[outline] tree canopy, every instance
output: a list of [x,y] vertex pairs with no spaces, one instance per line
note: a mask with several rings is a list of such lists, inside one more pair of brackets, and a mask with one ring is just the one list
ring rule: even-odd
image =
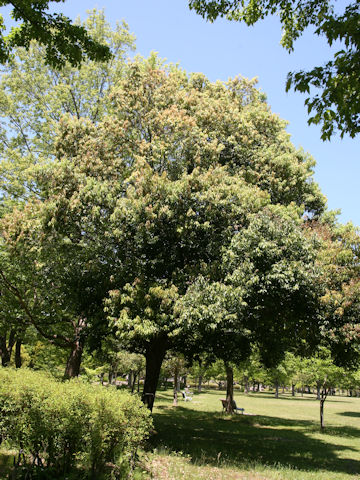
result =
[[[60,13],[49,13],[49,0],[19,0],[5,1],[1,0],[0,6],[13,6],[11,13],[13,19],[21,24],[12,27],[8,35],[0,34],[0,63],[5,63],[10,59],[14,48],[19,47],[30,48],[31,42],[35,40],[45,47],[44,57],[47,64],[57,68],[62,67],[68,62],[74,66],[79,66],[84,58],[88,58],[92,60],[103,61],[110,59],[111,53],[107,45],[92,37],[84,27],[78,24],[74,24],[69,18]],[[0,15],[0,24],[1,30],[5,30],[4,18]],[[59,4],[65,0],[50,0]]]
[[330,0],[230,0],[189,0],[190,7],[207,19],[213,21],[220,16],[225,16],[231,20],[239,21],[251,25],[271,14],[279,15],[283,32],[281,42],[282,46],[290,52],[294,50],[294,43],[302,34],[307,27],[312,27],[316,35],[324,37],[330,46],[340,41],[340,48],[324,66],[317,66],[307,72],[302,70],[289,73],[286,84],[286,92],[292,88],[296,91],[309,94],[316,93],[304,100],[310,115],[308,123],[321,124],[321,139],[328,140],[337,130],[342,138],[346,133],[352,138],[360,132],[360,92],[358,79],[360,66],[360,43],[359,28],[360,6],[358,1],[344,2],[343,10],[339,12],[339,7],[335,8],[335,2]]
[[[166,66],[153,54],[148,60],[136,58],[115,75],[103,70],[107,92],[96,107],[89,96],[87,79],[69,69],[72,88],[68,89],[66,81],[54,85],[63,94],[61,104],[51,104],[49,109],[39,101],[41,119],[52,110],[55,135],[42,122],[28,123],[29,137],[16,128],[2,154],[8,160],[3,174],[8,180],[1,225],[0,285],[24,313],[28,321],[47,339],[70,350],[67,377],[78,374],[83,347],[98,345],[105,334],[116,333],[122,347],[146,356],[145,402],[152,406],[163,359],[169,348],[187,354],[196,351],[225,360],[247,358],[254,344],[260,348],[263,362],[275,363],[282,357],[287,346],[310,346],[318,342],[324,325],[330,326],[333,318],[319,315],[319,297],[325,294],[321,281],[322,265],[317,264],[319,243],[304,226],[319,223],[325,208],[325,199],[312,179],[314,160],[291,144],[284,122],[272,112],[253,81],[238,77],[227,82],[211,82],[202,74],[188,74],[176,66]],[[18,95],[13,79],[27,67],[21,63],[15,67],[16,75],[6,77],[9,106],[29,99]],[[19,151],[29,152],[29,176],[19,182],[10,169],[24,156]],[[89,68],[89,81],[96,80],[99,66]],[[53,76],[39,77],[46,86]],[[84,115],[77,115],[75,105],[83,107]],[[26,119],[26,104],[20,120]],[[19,187],[22,194],[16,198]]]

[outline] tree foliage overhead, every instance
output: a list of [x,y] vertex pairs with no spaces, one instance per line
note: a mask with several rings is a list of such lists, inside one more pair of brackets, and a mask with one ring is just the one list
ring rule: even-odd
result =
[[[111,52],[107,45],[91,37],[86,29],[78,24],[73,24],[69,18],[60,13],[49,13],[49,0],[1,0],[0,6],[12,6],[11,16],[14,20],[22,23],[11,28],[10,33],[5,36],[0,33],[0,63],[6,63],[10,58],[14,48],[19,47],[30,48],[31,41],[35,40],[45,47],[45,63],[57,68],[62,67],[68,62],[74,66],[79,66],[84,57],[98,61],[110,60]],[[4,19],[0,15],[0,24],[1,30],[5,30]],[[58,3],[65,0],[50,0]]]
[[290,53],[294,48],[294,43],[307,27],[314,27],[316,35],[324,37],[330,46],[337,42],[341,42],[341,47],[325,65],[315,67],[309,71],[289,72],[286,86],[286,92],[292,88],[297,91],[309,94],[315,91],[314,95],[308,97],[305,101],[310,117],[308,122],[322,125],[322,140],[328,140],[337,130],[342,137],[347,134],[353,137],[360,132],[360,96],[359,81],[360,59],[360,36],[359,32],[360,6],[358,1],[345,2],[341,13],[335,12],[335,2],[331,0],[222,0],[189,0],[190,7],[207,19],[213,21],[219,16],[226,16],[232,20],[244,22],[248,25],[252,25],[270,14],[275,14],[279,15],[283,31],[281,43]]

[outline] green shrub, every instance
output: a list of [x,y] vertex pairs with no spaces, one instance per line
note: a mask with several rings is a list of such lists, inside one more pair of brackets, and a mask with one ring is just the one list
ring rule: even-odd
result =
[[32,457],[34,464],[59,472],[68,472],[76,463],[85,466],[94,478],[98,478],[99,473],[104,471],[106,463],[117,464],[121,458],[131,465],[137,448],[147,436],[151,426],[151,420],[148,412],[137,398],[126,393],[119,392],[114,389],[86,384],[78,380],[61,383],[43,373],[25,370],[0,369],[0,435],[13,447],[24,450],[27,455]]

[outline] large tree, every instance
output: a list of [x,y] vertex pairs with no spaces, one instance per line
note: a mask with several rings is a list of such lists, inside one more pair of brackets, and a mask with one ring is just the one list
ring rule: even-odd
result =
[[[323,210],[323,200],[315,184],[309,180],[311,161],[293,149],[278,119],[269,110],[263,99],[250,83],[237,78],[225,86],[219,82],[212,84],[203,76],[198,75],[188,78],[173,70],[168,76],[163,72],[135,65],[130,86],[126,81],[116,98],[119,114],[126,118],[127,136],[131,142],[138,141],[146,161],[141,172],[136,172],[128,198],[119,201],[116,214],[118,223],[117,230],[123,235],[128,231],[127,260],[133,259],[130,280],[124,287],[111,291],[109,307],[122,339],[129,343],[128,347],[143,351],[147,359],[147,372],[144,389],[144,399],[152,406],[162,360],[168,347],[188,351],[187,337],[183,338],[185,324],[178,311],[179,301],[198,277],[216,279],[221,275],[222,253],[233,237],[248,224],[250,212],[259,212],[266,203],[298,204],[300,212],[311,210],[313,215],[317,215]],[[222,350],[246,356],[249,340],[241,335],[230,335]],[[226,336],[226,318],[222,318],[220,334]],[[210,342],[219,357],[215,334]],[[235,348],[228,348],[232,341]]]
[[[75,118],[64,118],[60,123],[52,161],[40,166],[35,175],[38,195],[27,200],[25,208],[18,208],[2,220],[6,252],[24,272],[36,289],[37,306],[33,304],[33,288],[24,289],[34,322],[59,336],[81,325],[81,331],[74,336],[80,340],[95,339],[107,330],[107,318],[102,314],[103,300],[109,291],[107,302],[108,315],[125,348],[144,354],[147,360],[144,399],[152,407],[162,360],[168,348],[183,348],[184,321],[179,313],[179,301],[200,277],[215,282],[223,278],[222,264],[225,253],[251,222],[268,215],[264,209],[268,204],[283,204],[288,216],[300,219],[303,212],[316,219],[324,209],[324,199],[315,183],[311,180],[313,160],[292,146],[283,121],[273,114],[253,83],[239,77],[225,83],[211,83],[202,75],[189,75],[175,67],[163,68],[156,56],[144,61],[138,60],[131,64],[112,92],[108,115],[96,123]],[[275,332],[274,328],[269,330],[269,339]]]
[[333,0],[189,0],[190,7],[207,19],[213,21],[219,16],[225,16],[230,19],[252,25],[266,16],[273,14],[279,15],[283,32],[281,43],[289,52],[293,51],[296,39],[300,37],[307,27],[313,27],[316,35],[324,37],[329,45],[340,42],[341,47],[325,65],[315,67],[307,72],[301,70],[289,73],[286,85],[286,91],[292,88],[296,91],[310,94],[313,86],[315,94],[304,101],[310,115],[309,123],[322,124],[322,140],[328,140],[337,130],[342,138],[346,133],[353,137],[360,132],[360,91],[359,87],[360,49],[359,24],[360,12],[359,1],[343,2],[341,13],[339,5]]
[[[0,5],[12,7],[11,16],[17,24],[11,28],[8,35],[0,34],[0,63],[6,63],[11,57],[14,48],[19,47],[29,48],[33,39],[44,46],[44,57],[47,64],[57,68],[62,67],[68,62],[74,66],[79,66],[84,58],[99,61],[110,60],[111,54],[109,47],[98,39],[92,37],[84,27],[78,24],[74,24],[69,18],[60,13],[49,13],[49,0],[1,0]],[[5,28],[3,15],[0,19],[1,31]],[[57,3],[64,2],[64,0],[50,0]]]

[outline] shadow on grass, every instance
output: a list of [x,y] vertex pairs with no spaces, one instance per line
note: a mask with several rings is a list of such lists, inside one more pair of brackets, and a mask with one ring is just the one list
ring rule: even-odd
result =
[[266,465],[280,464],[284,466],[301,470],[324,470],[354,474],[360,473],[360,462],[349,458],[343,459],[337,457],[337,453],[343,450],[358,452],[356,448],[334,445],[325,441],[326,434],[356,437],[360,436],[360,429],[349,427],[332,428],[324,432],[324,440],[314,439],[306,434],[320,431],[312,422],[302,420],[298,421],[276,417],[237,415],[229,416],[211,412],[201,412],[179,406],[175,409],[170,407],[158,407],[162,412],[154,415],[156,433],[151,440],[152,447],[165,447],[172,451],[182,452],[190,456],[194,463],[218,465],[220,456],[229,465],[233,465],[242,468],[255,463]]
[[[290,393],[283,393],[279,392],[279,397],[275,399],[275,392],[261,391],[263,392],[250,392],[246,395],[244,392],[235,390],[234,392],[234,396],[240,395],[249,398],[259,398],[263,399],[265,398],[277,400],[281,401],[283,400],[287,400],[303,402],[309,402],[318,401],[315,394],[304,393],[302,396],[300,392],[293,396]],[[208,395],[219,396],[219,393],[223,393],[225,399],[226,391],[224,390],[208,389],[210,390],[205,389],[201,392],[194,391],[194,396],[204,394]],[[340,403],[348,403],[350,397],[341,396],[337,395],[327,397],[333,402]],[[160,393],[164,393],[163,389]]]
[[336,413],[339,415],[349,417],[354,417],[356,418],[360,417],[360,412],[355,412],[349,411],[351,412],[342,412]]
[[[292,397],[291,394],[283,394],[279,393],[279,397],[275,399],[281,401],[284,400],[299,401],[304,402],[309,401],[313,402],[314,401],[318,401],[315,394],[305,394],[302,397],[300,393]],[[263,398],[272,398],[275,400],[274,393],[270,392],[252,393],[248,394],[250,399],[252,397]],[[341,403],[348,403],[346,397],[334,396],[329,396],[328,399],[331,399],[332,402]]]

